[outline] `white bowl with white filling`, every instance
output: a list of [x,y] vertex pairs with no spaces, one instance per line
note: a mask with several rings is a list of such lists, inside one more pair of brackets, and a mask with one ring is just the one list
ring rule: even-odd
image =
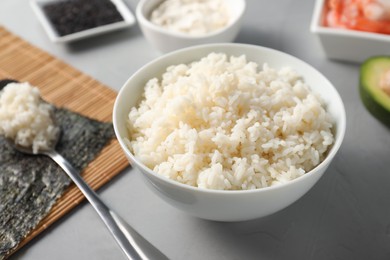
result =
[[[226,0],[220,1],[223,5],[224,12],[219,13],[218,8],[207,8],[206,4],[198,8],[199,10],[194,10],[194,8],[186,14],[184,10],[180,9],[180,5],[174,6],[170,9],[169,14],[160,12],[161,16],[165,14],[165,21],[163,17],[158,17],[162,19],[152,19],[152,16],[156,16],[156,10],[166,1],[160,0],[142,0],[137,4],[136,15],[137,19],[140,25],[141,30],[146,38],[155,48],[164,53],[176,50],[182,48],[201,44],[231,42],[236,38],[241,26],[241,22],[246,6],[245,0]],[[202,9],[205,13],[202,21],[194,17],[192,21],[187,20],[183,22],[183,18],[187,18],[184,16],[195,16],[202,14]],[[175,18],[177,18],[179,25],[172,23],[166,26],[161,25],[165,22]],[[218,14],[214,24],[205,22],[211,19],[210,16]],[[152,20],[157,20],[162,21],[160,25]],[[217,25],[218,21],[221,21],[222,25]],[[182,24],[186,22],[189,22],[188,26]],[[172,15],[173,10],[178,12]],[[220,0],[209,0],[214,2]]]
[[[114,106],[113,121],[115,132],[120,144],[131,164],[141,173],[149,187],[161,198],[173,206],[195,216],[206,219],[221,221],[239,221],[257,218],[271,214],[288,206],[305,194],[320,178],[327,168],[339,149],[343,139],[346,125],[345,111],[342,100],[333,85],[320,73],[312,67],[299,59],[278,51],[262,47],[242,44],[210,44],[183,49],[163,56],[147,64],[134,74],[124,85],[118,95]],[[162,76],[168,67],[179,71],[186,66],[190,68],[194,62],[208,56],[211,53],[223,53],[228,57],[245,55],[248,64],[243,63],[242,57],[237,59],[240,64],[250,72],[254,70],[256,62],[259,66],[258,71],[262,71],[260,66],[266,62],[270,67],[280,71],[287,66],[293,69],[310,88],[313,93],[319,96],[326,112],[331,116],[333,141],[328,147],[321,160],[303,174],[287,180],[283,178],[269,179],[265,185],[260,184],[256,187],[256,182],[250,182],[249,178],[255,178],[255,174],[261,174],[261,170],[250,177],[250,168],[239,174],[239,169],[235,168],[225,176],[227,181],[237,186],[206,186],[200,173],[194,173],[197,182],[188,181],[184,183],[180,182],[184,177],[165,176],[164,172],[158,172],[158,168],[153,169],[145,159],[146,153],[140,153],[138,147],[129,145],[129,140],[135,140],[137,134],[129,126],[129,113],[140,106],[140,102],[144,97],[145,86],[150,79],[157,78],[154,82],[161,81]],[[166,116],[164,109],[161,109],[161,117],[150,121],[157,123]],[[176,115],[185,121],[182,111],[178,109]],[[250,86],[251,79],[243,85],[238,84],[237,87]],[[236,182],[241,178],[243,173],[247,181]],[[158,153],[154,153],[150,159],[153,160],[158,157]],[[192,72],[187,71],[181,75],[186,75],[197,70],[192,67]],[[192,102],[197,111],[201,111],[203,107],[198,107]],[[218,140],[212,137],[211,142],[217,144]],[[271,176],[273,173],[265,172],[265,176]],[[270,87],[278,87],[276,83],[272,83]],[[322,118],[316,123],[323,124]],[[195,112],[201,117],[203,112]],[[172,142],[180,147],[180,142]],[[245,80],[243,76],[237,80]],[[197,95],[195,90],[191,95]],[[191,81],[196,85],[198,81]],[[186,88],[185,95],[189,93]],[[214,102],[220,102],[215,100],[208,100]],[[165,131],[163,126],[160,131]],[[241,154],[243,148],[239,148]],[[218,178],[224,178],[220,174]],[[268,149],[266,144],[263,148]],[[193,164],[189,161],[187,165]],[[140,121],[145,122],[145,118]],[[233,169],[224,169],[228,171]]]

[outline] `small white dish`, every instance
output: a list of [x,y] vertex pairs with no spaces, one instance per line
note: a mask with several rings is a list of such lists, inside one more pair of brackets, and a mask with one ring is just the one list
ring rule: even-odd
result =
[[134,25],[136,21],[134,16],[127,7],[122,0],[110,0],[116,6],[118,11],[121,15],[123,17],[123,21],[113,23],[93,28],[70,34],[62,36],[59,35],[47,16],[46,15],[43,9],[43,6],[48,3],[59,2],[58,0],[30,0],[30,3],[33,10],[43,27],[51,41],[59,43],[62,43],[74,41],[116,30],[125,28]]
[[390,35],[344,29],[332,28],[324,26],[324,19],[326,12],[326,0],[316,0],[316,2],[311,24],[311,32],[315,34],[319,39],[326,55],[330,59],[341,60],[355,62],[362,62],[372,56],[383,55],[390,54]]
[[241,23],[244,12],[246,8],[246,4],[245,0],[225,0],[231,14],[230,23],[222,29],[203,35],[197,36],[171,31],[154,24],[150,20],[150,16],[152,12],[163,0],[140,0],[136,9],[136,16],[142,31],[146,39],[157,49],[163,53],[165,53],[187,47],[204,44],[232,42],[236,37],[241,27]]

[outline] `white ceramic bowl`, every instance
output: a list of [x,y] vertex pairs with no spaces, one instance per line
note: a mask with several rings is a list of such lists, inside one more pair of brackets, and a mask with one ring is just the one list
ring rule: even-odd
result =
[[164,53],[195,45],[214,43],[232,42],[237,35],[241,26],[241,21],[246,5],[245,0],[225,0],[229,8],[231,15],[230,23],[225,27],[221,29],[203,36],[195,36],[187,35],[183,33],[173,32],[153,24],[149,19],[151,12],[164,0],[141,0],[138,4],[136,10],[136,16],[142,31],[147,40],[157,49]]
[[383,55],[390,54],[390,35],[376,33],[364,32],[352,30],[333,28],[327,27],[323,25],[324,18],[326,10],[325,5],[326,0],[316,0],[316,2],[311,24],[311,32],[318,36],[326,56],[331,59],[356,62],[360,63],[372,56]]
[[48,36],[51,41],[58,43],[63,43],[75,41],[94,36],[129,27],[133,26],[136,22],[134,16],[123,2],[122,0],[111,0],[123,18],[123,21],[113,23],[92,28],[62,36],[60,36],[45,13],[43,9],[44,5],[58,1],[59,0],[30,0],[31,6],[38,19],[42,25]]
[[[150,188],[161,198],[173,206],[195,216],[206,219],[222,221],[239,221],[253,219],[268,215],[287,207],[307,192],[320,178],[336,154],[343,140],[346,124],[345,112],[342,100],[334,87],[322,74],[306,63],[292,56],[272,49],[250,45],[229,43],[231,44],[214,44],[191,47],[165,55],[149,63],[136,72],[122,87],[115,102],[113,114],[113,122],[116,135],[123,150],[131,164],[140,171]],[[266,62],[273,67],[278,68],[289,66],[295,69],[299,74],[303,75],[306,82],[311,86],[312,90],[320,94],[326,103],[328,110],[335,120],[335,142],[324,161],[313,170],[300,177],[285,184],[255,190],[233,191],[223,191],[200,189],[171,180],[154,172],[145,166],[133,155],[125,144],[124,139],[129,136],[126,127],[126,120],[131,107],[136,106],[140,100],[146,82],[153,77],[159,77],[164,72],[166,67],[176,64],[189,63],[205,56],[211,52],[223,52],[229,55],[246,55],[248,60],[262,64]]]

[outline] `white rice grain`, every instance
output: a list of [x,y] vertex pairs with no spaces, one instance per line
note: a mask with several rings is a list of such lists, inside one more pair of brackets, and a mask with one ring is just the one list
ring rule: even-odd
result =
[[183,64],[168,67],[161,79],[153,78],[146,84],[144,97],[137,108],[132,108],[128,118],[130,137],[127,144],[137,158],[154,171],[168,178],[193,186],[207,189],[236,190],[261,188],[284,183],[299,177],[312,169],[322,161],[334,140],[332,129],[333,123],[321,100],[294,70],[287,67],[277,70],[263,63],[261,70],[256,63],[247,61],[245,56],[234,57],[221,53],[211,53],[200,60],[187,65]]
[[0,134],[6,137],[14,140],[16,144],[26,147],[31,147],[34,153],[36,153],[41,149],[46,149],[50,148],[51,143],[55,140],[59,130],[54,124],[50,114],[53,109],[51,105],[46,103],[41,100],[39,90],[27,83],[10,83],[6,85],[0,93]]

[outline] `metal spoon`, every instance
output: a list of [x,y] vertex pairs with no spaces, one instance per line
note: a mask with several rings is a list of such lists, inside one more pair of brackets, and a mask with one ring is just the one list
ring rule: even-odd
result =
[[[156,248],[146,240],[120,217],[110,209],[88,185],[82,178],[77,170],[60,154],[54,149],[59,139],[60,135],[59,133],[56,139],[51,145],[50,149],[44,150],[43,149],[39,150],[37,154],[34,154],[31,147],[26,147],[16,144],[13,139],[6,139],[15,149],[23,153],[28,154],[35,155],[39,154],[48,156],[52,159],[63,169],[82,192],[97,212],[125,254],[130,259],[161,259],[163,260],[168,258]],[[0,85],[5,82],[0,81]]]

